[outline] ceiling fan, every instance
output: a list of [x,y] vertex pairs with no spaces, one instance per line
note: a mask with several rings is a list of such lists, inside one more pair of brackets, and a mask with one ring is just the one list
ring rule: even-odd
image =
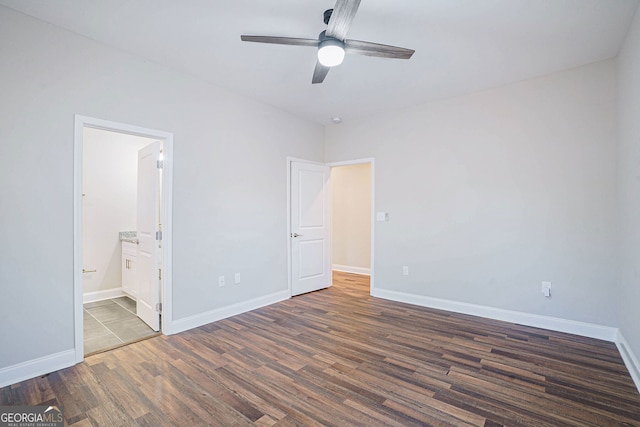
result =
[[341,64],[345,53],[387,58],[408,59],[413,55],[414,50],[364,41],[345,39],[360,4],[360,0],[337,0],[335,7],[324,12],[324,22],[327,26],[326,30],[321,32],[317,39],[245,35],[241,35],[241,41],[275,44],[318,47],[318,58],[313,75],[312,82],[314,84],[323,82],[331,67]]

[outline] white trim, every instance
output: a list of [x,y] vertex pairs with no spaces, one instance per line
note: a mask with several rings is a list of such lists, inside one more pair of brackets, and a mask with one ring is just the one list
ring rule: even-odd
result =
[[294,161],[301,161],[292,157],[287,157],[286,186],[286,216],[287,224],[285,237],[287,252],[287,279],[288,283],[287,287],[289,297],[292,293],[292,265],[291,242],[291,177],[291,163]]
[[122,288],[112,288],[112,289],[83,293],[83,303],[87,303],[100,301],[109,299],[116,298],[123,296],[128,296],[123,292]]
[[373,295],[373,292],[375,288],[375,270],[374,268],[376,264],[375,260],[376,250],[376,160],[372,157],[370,163],[371,167],[371,254],[369,258],[369,268],[371,272],[369,279],[369,294]]
[[82,188],[83,132],[85,119],[81,116],[76,115],[74,119],[74,189],[73,193],[74,213],[73,240],[73,254],[74,258],[73,262],[74,318],[74,346],[75,362],[78,363],[82,362],[84,358],[83,329],[83,301],[82,270],[83,266],[82,255]]
[[342,265],[338,264],[333,264],[332,266],[332,270],[350,273],[357,274],[366,275],[370,275],[370,268],[359,267]]
[[348,166],[355,165],[373,163],[375,159],[376,158],[370,157],[368,158],[364,158],[344,161],[332,162],[326,163],[327,166],[332,167]]
[[375,297],[432,308],[482,317],[513,323],[567,333],[614,342],[616,342],[617,328],[558,318],[502,309],[491,307],[435,298],[419,295],[381,289],[377,289],[371,294]]
[[375,267],[375,240],[376,220],[375,185],[375,159],[371,157],[370,161],[371,181],[371,238],[370,261],[370,294],[373,294],[374,290],[375,280],[374,281],[375,273],[374,275]]
[[74,349],[64,351],[49,355],[10,366],[0,369],[0,388],[7,386],[26,380],[72,366],[76,363],[76,353]]
[[635,385],[640,393],[640,361],[634,353],[626,340],[619,330],[616,337],[616,344],[623,360],[628,370]]
[[163,312],[161,330],[166,335],[173,333],[172,319],[172,193],[173,171],[173,133],[79,115],[75,115],[74,120],[74,330],[74,342],[75,360],[77,364],[84,360],[83,330],[83,317],[82,310],[83,300],[82,277],[82,187],[83,129],[87,127],[163,140],[163,150],[164,158],[162,178],[162,190],[161,209],[163,232],[162,257],[163,279],[161,283],[161,289]]
[[224,319],[233,316],[240,314],[282,301],[290,298],[290,292],[285,290],[249,300],[236,303],[231,305],[173,321],[173,333],[178,333]]
[[324,166],[328,166],[328,164],[322,162],[304,159],[293,157],[288,156],[287,159],[287,163],[289,164],[293,162],[297,162],[304,163],[319,165]]

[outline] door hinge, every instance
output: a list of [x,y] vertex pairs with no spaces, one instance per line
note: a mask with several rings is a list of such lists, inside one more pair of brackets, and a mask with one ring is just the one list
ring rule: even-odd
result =
[[157,312],[161,313],[162,311],[162,303],[160,302],[156,304],[156,312]]
[[156,231],[156,240],[157,240],[161,241],[162,239],[162,231]]
[[157,167],[158,169],[162,169],[163,167],[163,160],[157,160]]

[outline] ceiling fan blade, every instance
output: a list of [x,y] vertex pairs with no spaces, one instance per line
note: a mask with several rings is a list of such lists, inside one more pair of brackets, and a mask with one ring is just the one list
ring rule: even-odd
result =
[[317,62],[314,71],[312,81],[313,84],[322,83],[327,75],[330,69],[330,67],[323,66],[320,62]]
[[411,49],[363,41],[353,40],[345,40],[345,53],[379,57],[401,59],[410,59],[415,51]]
[[316,39],[297,38],[287,37],[259,36],[247,35],[241,35],[241,41],[264,43],[273,44],[290,45],[303,46],[318,47],[318,40]]
[[327,27],[326,36],[335,38],[342,41],[345,40],[346,36],[360,4],[360,0],[337,0]]

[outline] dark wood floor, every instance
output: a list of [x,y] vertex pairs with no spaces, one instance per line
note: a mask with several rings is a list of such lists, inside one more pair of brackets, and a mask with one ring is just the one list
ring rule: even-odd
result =
[[302,296],[172,336],[161,336],[87,358],[83,364],[0,389],[0,405],[37,404],[63,405],[68,425],[81,426],[139,425],[144,426],[254,425],[267,426],[315,425],[358,426],[396,425],[511,426],[640,426],[640,397],[613,343],[375,299],[368,296],[368,280],[362,276],[339,273],[332,288]]

